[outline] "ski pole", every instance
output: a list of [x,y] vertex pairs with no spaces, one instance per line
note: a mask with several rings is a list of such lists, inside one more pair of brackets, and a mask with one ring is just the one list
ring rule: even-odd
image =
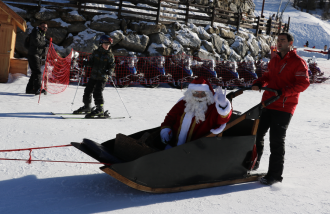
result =
[[78,82],[75,94],[73,100],[71,104],[73,104],[71,106],[71,110],[74,110],[72,108],[74,104],[74,102],[77,92],[78,88],[80,84],[80,81],[82,77],[82,72],[84,71],[85,65],[84,65],[82,70],[81,71],[81,75],[78,71]]
[[109,76],[112,83],[113,83],[114,87],[117,92],[117,93],[121,100],[129,116],[130,119],[131,117],[122,99],[117,89],[117,87],[116,87],[114,82],[111,76]]

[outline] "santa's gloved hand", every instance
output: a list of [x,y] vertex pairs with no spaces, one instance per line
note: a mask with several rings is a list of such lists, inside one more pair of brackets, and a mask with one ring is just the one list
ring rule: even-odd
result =
[[169,144],[167,143],[171,140],[172,136],[172,130],[169,128],[166,128],[162,129],[160,133],[161,139],[161,141],[165,144]]
[[220,105],[223,109],[224,108],[228,105],[228,102],[226,98],[226,89],[223,91],[221,87],[218,87],[216,90],[216,92],[214,96],[214,97],[216,104]]

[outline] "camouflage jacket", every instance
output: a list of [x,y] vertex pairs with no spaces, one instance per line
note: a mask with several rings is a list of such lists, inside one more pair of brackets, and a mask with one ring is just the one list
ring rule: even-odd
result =
[[107,81],[108,79],[108,75],[106,74],[107,70],[112,74],[114,72],[115,66],[115,59],[113,54],[109,48],[109,50],[105,50],[101,45],[98,49],[94,50],[92,54],[90,55],[87,67],[92,67],[91,76],[92,79],[99,80]]
[[42,56],[43,53],[47,43],[46,42],[45,37],[45,33],[40,31],[38,27],[36,27],[35,29],[34,27],[30,35],[30,46],[28,51],[28,55],[35,55]]

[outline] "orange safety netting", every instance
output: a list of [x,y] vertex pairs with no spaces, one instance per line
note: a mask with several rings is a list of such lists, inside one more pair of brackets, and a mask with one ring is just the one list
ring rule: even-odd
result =
[[[147,87],[156,87],[161,83],[167,83],[176,88],[184,88],[193,80],[197,77],[202,76],[209,80],[214,87],[219,86],[227,87],[244,86],[250,86],[254,80],[261,76],[267,69],[268,63],[261,61],[256,62],[252,61],[239,63],[228,61],[218,61],[198,58],[183,54],[168,56],[142,57],[130,56],[116,56],[115,61],[116,65],[115,70],[107,84],[114,84],[118,87],[126,87],[132,84],[141,84]],[[56,94],[64,91],[70,82],[80,82],[81,85],[85,85],[88,81],[91,73],[91,68],[83,66],[83,60],[88,60],[90,54],[73,50],[65,59],[58,56],[51,42],[44,69],[42,88],[53,94]]]
[[67,87],[70,81],[70,69],[71,65],[72,51],[71,52],[66,58],[63,58],[59,57],[54,48],[52,42],[50,42],[49,48],[47,53],[44,71],[43,74],[42,85],[42,89],[44,89],[48,92],[53,94],[57,94],[63,92]]
[[[125,56],[116,56],[115,59],[116,66],[115,71],[112,76],[112,79],[116,86],[121,87],[126,87],[132,84],[141,84],[147,87],[155,87],[162,83],[168,83],[172,86],[179,88],[183,87],[189,83],[198,76],[202,76],[209,80],[212,85],[217,86],[222,86],[226,87],[233,86],[250,86],[254,80],[263,74],[267,69],[268,63],[260,61],[256,62],[253,61],[240,63],[228,61],[218,61],[202,59],[184,54],[177,54],[179,55],[147,57]],[[70,82],[81,82],[81,84],[86,84],[90,78],[91,68],[82,68],[82,62],[83,58],[88,59],[88,53],[78,52],[79,57],[73,58],[72,67],[70,73]],[[107,84],[113,85],[110,78]]]

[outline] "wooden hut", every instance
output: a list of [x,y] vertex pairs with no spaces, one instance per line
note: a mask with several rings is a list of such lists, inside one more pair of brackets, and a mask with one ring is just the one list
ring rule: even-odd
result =
[[26,21],[11,9],[4,3],[0,0],[0,83],[8,82],[8,73],[20,73],[27,74],[28,63],[26,59],[15,59],[14,57],[15,45],[16,41],[17,27],[19,27],[22,31],[26,32],[27,26]]

